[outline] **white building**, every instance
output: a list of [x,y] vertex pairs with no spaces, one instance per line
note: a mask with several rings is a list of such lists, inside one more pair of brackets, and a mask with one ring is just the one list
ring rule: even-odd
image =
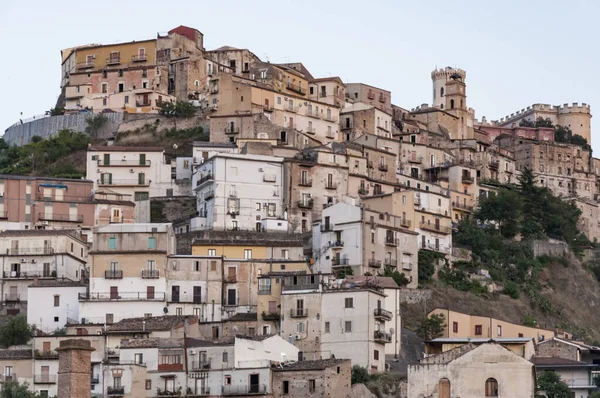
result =
[[28,300],[31,304],[27,306],[27,323],[31,325],[35,325],[37,329],[47,333],[50,333],[57,329],[62,328],[68,323],[78,322],[79,316],[79,293],[86,293],[86,286],[80,282],[57,279],[45,280],[36,278],[28,289]]
[[219,143],[215,142],[195,141],[193,144],[193,164],[197,165],[204,162],[213,156],[218,153],[230,153],[235,154],[239,153],[238,146],[233,143]]
[[534,356],[531,360],[535,365],[536,373],[539,375],[549,371],[555,372],[560,376],[561,380],[567,384],[571,390],[574,397],[579,398],[587,398],[592,392],[597,391],[597,387],[594,381],[594,377],[598,374],[598,364],[587,363],[574,360],[557,357]]
[[192,181],[192,186],[197,198],[199,216],[191,219],[191,230],[207,229],[224,230],[262,230],[265,219],[284,219],[284,215],[281,190],[283,177],[283,158],[259,155],[225,154],[221,153],[213,156],[196,168]]

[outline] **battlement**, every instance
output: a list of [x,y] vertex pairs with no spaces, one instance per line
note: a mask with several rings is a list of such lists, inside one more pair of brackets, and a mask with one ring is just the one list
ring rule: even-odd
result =
[[432,80],[436,80],[443,79],[447,80],[452,75],[456,74],[460,75],[463,81],[466,79],[466,71],[461,69],[449,67],[445,67],[447,68],[442,68],[436,69],[431,72],[431,76]]
[[518,119],[536,112],[544,112],[557,114],[576,113],[584,113],[591,114],[591,109],[589,104],[583,103],[580,106],[579,103],[574,103],[570,106],[568,103],[561,105],[539,104],[534,104],[509,115],[507,115],[498,120],[498,124],[505,124],[510,122],[515,119]]

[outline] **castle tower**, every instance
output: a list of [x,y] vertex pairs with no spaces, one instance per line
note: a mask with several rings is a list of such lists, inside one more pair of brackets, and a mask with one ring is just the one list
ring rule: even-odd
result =
[[[454,81],[457,76],[464,83],[466,79],[466,72],[460,69],[449,67],[442,68],[432,71],[431,76],[433,83],[433,100],[432,102],[433,106],[442,109],[447,109],[446,96],[448,93],[448,82]],[[467,109],[466,100],[466,84],[463,91],[465,97],[463,103],[464,109]]]

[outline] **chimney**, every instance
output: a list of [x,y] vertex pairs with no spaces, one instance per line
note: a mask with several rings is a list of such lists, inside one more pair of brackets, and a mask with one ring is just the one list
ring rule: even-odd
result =
[[95,350],[91,346],[91,342],[87,340],[77,339],[68,339],[60,342],[60,346],[56,350],[59,354],[58,379],[57,383],[58,387],[58,398],[68,398],[72,397],[85,398],[90,398],[91,394],[90,388],[91,382],[91,352]]

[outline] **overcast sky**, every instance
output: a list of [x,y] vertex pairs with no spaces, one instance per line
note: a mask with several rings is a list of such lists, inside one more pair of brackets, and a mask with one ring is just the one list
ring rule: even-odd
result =
[[[468,106],[475,108],[478,119],[484,115],[493,120],[537,102],[556,104],[584,102],[592,105],[592,113],[600,104],[600,85],[598,77],[593,71],[598,60],[600,2],[580,0],[563,1],[551,0],[506,0],[438,1],[370,0],[240,1],[236,0],[142,1],[61,2],[42,0],[0,0],[0,38],[3,56],[0,67],[3,95],[0,111],[0,132],[18,120],[42,113],[54,106],[60,90],[60,49],[91,43],[110,43],[152,38],[179,25],[187,25],[203,32],[207,50],[226,45],[249,49],[262,59],[274,62],[302,61],[315,77],[339,75],[345,82],[362,82],[391,90],[393,103],[406,108],[432,102],[431,72],[435,67],[456,66],[467,71]],[[600,149],[600,139],[593,139],[594,150]]]

